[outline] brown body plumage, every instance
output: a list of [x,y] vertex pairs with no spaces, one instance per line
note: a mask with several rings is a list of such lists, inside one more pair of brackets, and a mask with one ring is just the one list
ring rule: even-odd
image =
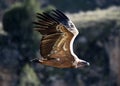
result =
[[39,31],[43,36],[41,40],[40,47],[40,55],[41,55],[40,59],[35,59],[31,61],[42,63],[40,64],[42,64],[59,68],[74,68],[83,67],[87,65],[89,65],[89,63],[85,61],[80,59],[74,54],[73,49],[73,43],[75,38],[78,34],[78,32],[75,26],[74,25],[61,11],[57,10],[53,10],[49,12],[44,12],[43,14],[39,14],[38,12],[37,17],[38,19],[35,23],[34,21],[35,26],[35,30]]

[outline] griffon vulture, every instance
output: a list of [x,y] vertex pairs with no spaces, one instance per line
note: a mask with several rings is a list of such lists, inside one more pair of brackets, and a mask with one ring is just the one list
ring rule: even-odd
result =
[[38,59],[34,59],[31,61],[36,62],[41,63],[41,64],[54,67],[61,68],[82,68],[89,65],[89,63],[83,60],[79,59],[73,51],[73,43],[75,39],[79,32],[78,31],[72,21],[64,14],[60,11],[56,9],[48,12],[43,12],[42,14],[38,13],[37,14],[37,21],[34,22],[35,26],[35,30],[39,31],[42,35],[42,38],[40,44],[40,53],[41,57]]

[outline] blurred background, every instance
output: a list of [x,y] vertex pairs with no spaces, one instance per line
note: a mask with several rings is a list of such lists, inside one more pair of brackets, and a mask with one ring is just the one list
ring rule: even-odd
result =
[[[0,86],[120,86],[120,0],[0,0]],[[46,10],[52,9],[56,8],[62,11],[73,21],[80,32],[74,43],[74,51],[78,56],[79,58],[87,61],[91,64],[89,67],[81,69],[59,69],[38,64],[34,64],[29,62],[30,59],[37,58],[39,57],[39,44],[41,37],[39,33],[34,31],[32,21],[36,20],[35,19],[35,13],[40,12],[40,13]]]

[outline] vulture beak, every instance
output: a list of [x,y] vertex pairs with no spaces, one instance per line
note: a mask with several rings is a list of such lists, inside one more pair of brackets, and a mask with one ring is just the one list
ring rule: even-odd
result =
[[80,61],[82,62],[78,62],[77,67],[80,68],[90,66],[90,63],[86,61]]

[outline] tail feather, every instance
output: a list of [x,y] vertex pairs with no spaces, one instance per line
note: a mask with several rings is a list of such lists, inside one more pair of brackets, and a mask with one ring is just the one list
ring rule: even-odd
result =
[[30,60],[30,62],[39,63],[40,63],[39,59],[37,58]]

